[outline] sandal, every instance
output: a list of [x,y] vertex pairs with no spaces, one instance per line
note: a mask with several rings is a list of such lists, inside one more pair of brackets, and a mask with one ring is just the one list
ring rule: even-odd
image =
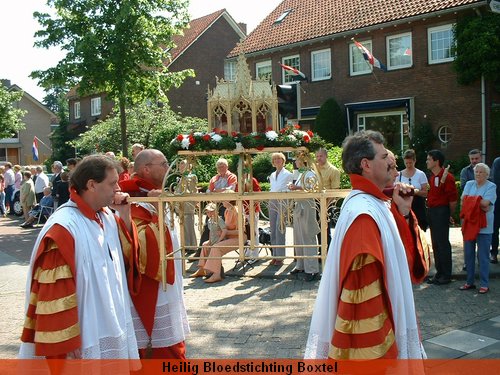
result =
[[481,294],[485,294],[489,292],[489,288],[487,287],[482,287],[480,288],[478,293]]
[[476,286],[474,284],[470,284],[472,285],[466,283],[466,284],[462,285],[464,286],[459,287],[459,290],[463,291],[476,289]]

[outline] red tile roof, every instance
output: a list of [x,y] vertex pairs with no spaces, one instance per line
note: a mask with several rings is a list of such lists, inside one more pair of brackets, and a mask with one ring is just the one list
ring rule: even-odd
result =
[[[284,0],[268,15],[244,41],[232,50],[229,56],[235,56],[242,52],[246,54],[269,49],[349,31],[413,17],[473,4],[483,5],[487,2],[483,0]],[[274,21],[287,9],[293,9],[280,24]]]
[[175,35],[172,39],[176,46],[176,47],[171,50],[171,61],[173,61],[181,54],[198,38],[220,17],[225,13],[226,15],[230,17],[225,8],[211,14],[195,19],[191,20],[188,28],[184,29],[184,35]]

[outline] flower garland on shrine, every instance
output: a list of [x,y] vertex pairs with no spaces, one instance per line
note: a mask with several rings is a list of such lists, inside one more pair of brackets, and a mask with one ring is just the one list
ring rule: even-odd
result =
[[263,150],[267,147],[306,147],[310,152],[314,152],[321,148],[328,146],[327,142],[310,130],[306,131],[301,130],[299,125],[293,125],[284,128],[277,132],[269,128],[264,132],[258,132],[246,134],[233,131],[230,135],[227,131],[216,128],[211,132],[207,133],[199,132],[195,132],[188,134],[180,134],[171,141],[170,145],[175,151],[184,150],[194,151],[215,150],[232,150],[254,148],[259,150]]

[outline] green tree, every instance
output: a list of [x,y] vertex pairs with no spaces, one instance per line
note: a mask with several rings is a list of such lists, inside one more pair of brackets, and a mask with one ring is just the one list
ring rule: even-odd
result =
[[411,138],[410,147],[415,150],[416,156],[416,167],[424,171],[427,171],[426,162],[427,152],[433,149],[435,147],[433,145],[437,138],[433,131],[432,126],[427,120],[416,124],[413,130],[413,133]]
[[485,78],[495,84],[497,90],[500,91],[500,14],[489,12],[484,12],[480,17],[473,15],[459,20],[454,28],[454,35],[456,42],[453,51],[456,55],[454,62],[454,67],[457,72],[458,83],[467,85],[479,79],[483,73]]
[[[175,156],[176,152],[171,150],[169,146],[172,139],[180,133],[185,133],[195,131],[207,131],[207,120],[188,117],[182,117],[171,110],[168,105],[152,105],[143,103],[127,108],[126,113],[128,121],[128,132],[130,144],[139,143],[144,145],[148,148],[155,148],[161,150],[169,159]],[[78,148],[82,154],[98,152],[112,151],[116,153],[120,152],[121,146],[119,125],[120,119],[116,116],[110,116],[109,118],[96,124],[89,130],[70,143],[71,145]]]
[[15,107],[15,103],[21,100],[24,92],[10,91],[0,83],[0,139],[5,138],[12,137],[13,134],[20,130],[24,129],[25,125],[21,118],[25,115],[26,111]]
[[128,155],[126,107],[149,99],[166,101],[165,93],[172,86],[179,86],[187,76],[193,76],[193,70],[169,72],[164,64],[169,58],[169,52],[173,46],[172,36],[181,33],[189,22],[188,2],[181,0],[96,0],[90,1],[68,0],[48,0],[47,4],[54,8],[54,14],[35,12],[34,16],[43,28],[34,35],[38,38],[34,45],[46,48],[58,45],[67,54],[56,66],[43,71],[34,71],[31,76],[39,79],[43,87],[58,86],[78,86],[78,94],[83,95],[105,92],[110,99],[118,103],[120,118],[120,136],[123,155]]
[[319,112],[315,121],[314,130],[325,140],[336,146],[340,146],[347,134],[346,125],[344,118],[344,113],[334,98],[331,98],[326,100],[320,108]]
[[50,138],[52,145],[52,156],[50,161],[51,163],[56,160],[62,161],[64,163],[67,159],[75,156],[75,148],[69,143],[78,135],[68,129],[69,121],[69,110],[66,95],[67,90],[63,88],[52,88],[44,98],[44,104],[57,114],[59,121],[59,126],[55,129]]

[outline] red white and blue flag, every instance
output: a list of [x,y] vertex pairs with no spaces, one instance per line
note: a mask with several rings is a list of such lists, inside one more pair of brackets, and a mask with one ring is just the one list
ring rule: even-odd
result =
[[352,39],[356,46],[360,51],[363,55],[364,58],[371,66],[376,67],[383,70],[383,71],[387,71],[387,69],[384,64],[381,63],[378,59],[374,57],[370,51],[360,43],[355,40],[354,41],[354,38]]
[[293,67],[283,64],[279,63],[280,66],[285,70],[290,71],[294,73],[294,75],[299,76],[297,77],[300,81],[300,79],[307,80],[307,76],[304,73],[297,69]]
[[35,135],[33,142],[32,149],[33,155],[33,159],[34,161],[38,161],[39,160],[38,143],[38,139]]

